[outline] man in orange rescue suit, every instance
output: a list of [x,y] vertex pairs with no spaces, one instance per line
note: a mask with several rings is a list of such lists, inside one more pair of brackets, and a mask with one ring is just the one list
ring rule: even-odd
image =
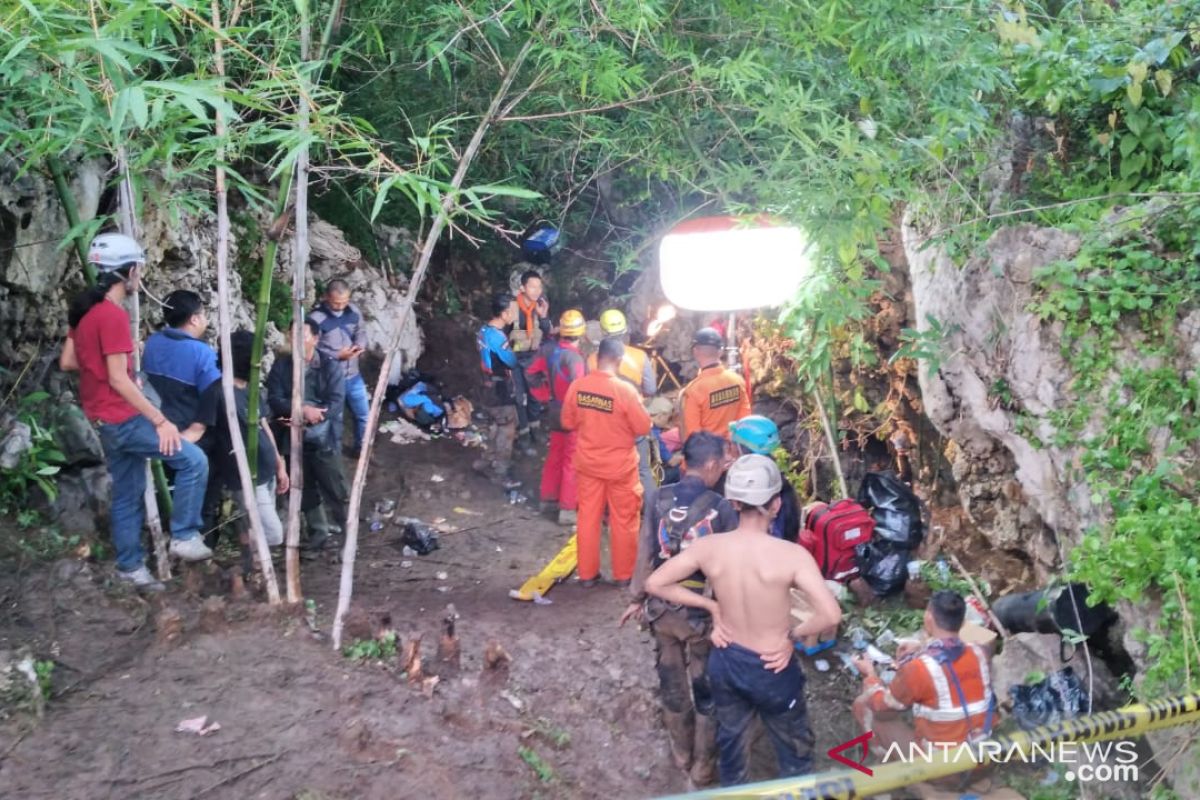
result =
[[[629,333],[626,317],[619,309],[609,309],[600,314],[599,323],[605,338],[618,338],[625,346],[625,353],[617,368],[616,375],[637,389],[643,401],[655,394],[657,387],[654,366],[647,352],[629,344]],[[638,473],[644,495],[656,486],[651,470],[651,437],[640,437],[636,444],[639,461]],[[595,372],[597,356],[594,352],[588,357],[587,366],[589,372]]]
[[683,419],[681,439],[685,441],[687,436],[699,430],[706,430],[728,440],[730,436],[729,425],[751,413],[750,401],[743,378],[733,371],[724,367],[721,361],[721,351],[724,345],[722,336],[713,328],[701,328],[693,337],[692,353],[700,368],[697,377],[685,387],[681,396]]
[[649,434],[652,423],[636,390],[615,375],[626,350],[618,338],[606,338],[599,346],[596,371],[573,382],[564,397],[561,424],[564,429],[579,431],[575,460],[578,488],[578,575],[583,587],[597,584],[600,567],[600,534],[603,515],[606,507],[609,515],[612,578],[618,586],[628,586],[634,570],[643,490],[638,478],[638,458],[634,441]]

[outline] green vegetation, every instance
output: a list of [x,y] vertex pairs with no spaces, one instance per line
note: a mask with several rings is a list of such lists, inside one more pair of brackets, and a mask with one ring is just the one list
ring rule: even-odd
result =
[[41,490],[50,501],[57,497],[57,488],[51,478],[59,472],[66,459],[55,442],[53,431],[42,424],[38,407],[50,398],[46,392],[35,392],[25,396],[19,401],[16,411],[16,419],[29,427],[31,446],[21,454],[19,460],[13,468],[0,470],[0,514],[16,515],[20,527],[29,527],[36,524],[39,520],[36,510],[30,508],[30,493],[35,487]]
[[375,639],[357,640],[343,648],[343,655],[353,661],[391,661],[397,656],[397,634],[393,631],[386,631]]
[[518,748],[518,753],[520,757],[534,772],[541,783],[550,783],[556,781],[557,777],[553,767],[547,762],[535,751],[528,747],[522,746]]

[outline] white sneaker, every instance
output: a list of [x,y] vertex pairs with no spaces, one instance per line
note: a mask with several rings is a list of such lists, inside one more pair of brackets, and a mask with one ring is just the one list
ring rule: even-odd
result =
[[132,571],[117,570],[117,576],[120,581],[131,585],[139,591],[150,592],[165,592],[165,586],[154,577],[144,565]]
[[201,561],[213,558],[213,552],[199,535],[187,540],[172,539],[169,548],[170,555],[179,558],[184,561]]

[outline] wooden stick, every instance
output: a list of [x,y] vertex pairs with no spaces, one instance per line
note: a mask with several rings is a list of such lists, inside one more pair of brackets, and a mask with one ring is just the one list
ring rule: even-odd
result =
[[974,596],[983,606],[993,624],[1002,637],[1007,640],[1011,635],[995,615],[986,599],[983,595],[974,579],[966,570],[956,555],[949,554],[950,561],[969,585]]
[[386,389],[391,364],[399,350],[404,328],[425,276],[440,234],[446,224],[455,203],[455,192],[462,186],[469,168],[500,108],[545,22],[545,16],[526,41],[505,74],[498,89],[459,161],[451,182],[451,191],[446,193],[426,236],[407,293],[397,312],[393,339],[389,345],[374,388],[366,429],[351,490],[345,530],[346,536],[342,562],[338,601],[331,638],[335,651],[340,651],[343,623],[352,599],[354,562],[357,552],[357,541],[361,503],[371,453]]
[[[228,265],[230,229],[225,169],[223,165],[225,154],[223,139],[226,134],[226,126],[222,109],[219,104],[215,109],[214,127],[217,139],[215,180],[217,227],[217,241],[216,260],[218,283],[217,299],[222,362],[222,385],[227,423],[243,496],[245,511],[249,520],[250,538],[258,554],[269,603],[273,605],[280,603],[280,595],[257,502],[255,488],[239,424],[235,397],[231,337],[233,323],[230,307],[229,269]],[[220,79],[224,81],[225,71],[221,37],[216,37],[214,44],[215,69]],[[221,30],[219,0],[212,0],[212,16],[214,29]],[[257,409],[247,407],[248,427],[257,427],[258,417]]]
[[831,449],[831,455],[842,498],[849,498],[847,485],[841,465],[835,435],[824,404],[821,389],[814,384],[813,393],[819,416],[828,444]]

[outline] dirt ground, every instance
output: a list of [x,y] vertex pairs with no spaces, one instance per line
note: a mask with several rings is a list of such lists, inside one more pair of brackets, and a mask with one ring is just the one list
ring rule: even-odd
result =
[[[20,715],[0,723],[0,798],[356,798],[441,797],[523,798],[652,797],[686,790],[685,778],[672,766],[654,695],[654,657],[648,634],[615,626],[626,599],[613,587],[585,589],[570,580],[550,592],[550,606],[516,602],[507,595],[555,553],[568,535],[526,505],[515,505],[469,470],[475,452],[450,439],[399,446],[382,436],[377,446],[364,509],[383,497],[398,500],[398,514],[430,521],[442,517],[461,530],[441,536],[441,549],[425,557],[403,557],[398,525],[362,534],[354,596],[361,617],[377,625],[389,620],[403,643],[420,636],[427,670],[445,672],[430,696],[403,679],[396,664],[356,663],[332,651],[328,638],[340,569],[336,556],[303,565],[304,593],[316,603],[317,633],[305,623],[303,610],[273,611],[257,598],[212,600],[226,595],[234,557],[175,581],[163,599],[146,602],[111,584],[111,562],[69,560],[33,567],[0,566],[0,651],[28,645],[38,658],[55,660],[52,698],[41,721]],[[856,734],[846,708],[856,686],[838,669],[822,675],[809,667],[809,702],[821,768],[829,765],[824,751]],[[460,614],[461,671],[440,668],[433,656],[447,603]],[[180,721],[201,716],[220,723],[220,730],[204,737],[174,731]],[[510,667],[484,671],[483,654],[488,641],[498,642],[511,657]],[[763,742],[756,749],[758,777],[768,777],[770,758]],[[178,611],[183,631],[166,637],[172,626],[161,609]],[[537,463],[525,464],[526,487],[535,487]]]

